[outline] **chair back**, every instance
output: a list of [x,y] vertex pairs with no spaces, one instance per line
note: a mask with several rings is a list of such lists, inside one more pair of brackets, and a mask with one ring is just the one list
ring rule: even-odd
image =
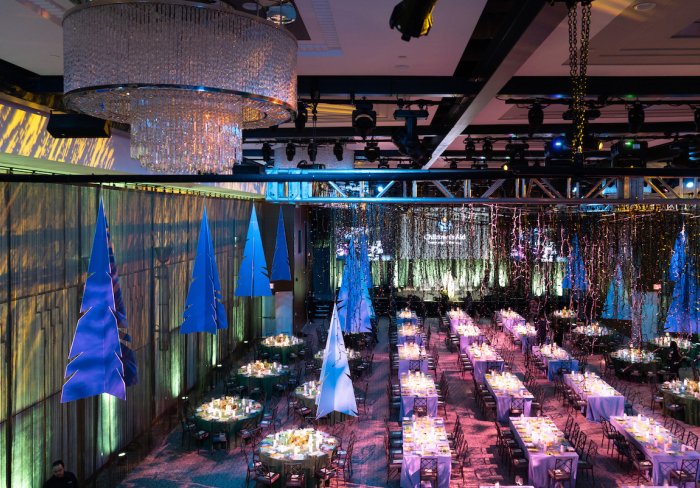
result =
[[686,474],[692,476],[694,480],[697,478],[698,470],[700,463],[700,459],[683,459],[681,462],[681,471]]
[[580,427],[578,423],[574,423],[573,426],[569,439],[569,442],[574,446],[578,445],[577,444],[577,440],[580,432]]
[[428,415],[428,401],[426,397],[414,397],[413,414],[417,417],[423,417]]
[[573,469],[573,458],[557,458],[555,461],[555,471],[558,470],[563,473],[571,474]]
[[522,397],[512,397],[511,402],[511,411],[517,410],[523,413],[524,413],[524,398]]
[[435,457],[422,457],[420,463],[420,481],[427,481],[434,480],[437,485],[438,475],[438,459]]
[[691,446],[693,450],[697,450],[698,437],[697,435],[690,431],[687,432],[687,437],[685,443],[686,445]]
[[418,359],[420,360],[409,360],[408,366],[408,370],[412,372],[417,372],[421,371],[422,364],[422,360]]

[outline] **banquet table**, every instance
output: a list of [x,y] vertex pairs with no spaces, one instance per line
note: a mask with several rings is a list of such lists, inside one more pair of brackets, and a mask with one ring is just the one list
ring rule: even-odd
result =
[[546,366],[549,380],[553,381],[560,368],[567,367],[571,371],[578,371],[578,361],[573,359],[567,351],[555,345],[546,345],[542,346],[532,346],[532,353],[542,359]]
[[671,469],[680,469],[682,459],[700,459],[700,454],[679,442],[667,429],[653,419],[641,416],[630,417],[626,416],[610,418],[611,424],[626,437],[628,441],[638,447],[648,460],[652,462],[653,467],[652,474],[652,483],[659,485],[671,480],[665,474]]
[[495,312],[496,319],[500,319],[503,324],[504,329],[511,330],[515,325],[520,324],[525,324],[526,320],[519,314],[511,310],[500,310]]
[[458,327],[463,326],[469,325],[473,325],[473,319],[465,313],[460,313],[448,313],[448,319],[450,323],[450,328],[452,333],[457,333],[456,331]]
[[506,424],[508,420],[513,398],[523,398],[524,402],[523,409],[524,416],[530,416],[532,403],[534,396],[530,393],[522,382],[518,377],[506,372],[507,373],[493,375],[488,372],[485,376],[485,383],[489,391],[496,400],[497,406],[497,420]]
[[255,361],[239,368],[238,373],[238,383],[244,385],[250,389],[256,387],[260,387],[267,397],[272,395],[275,384],[279,383],[281,379],[289,374],[289,370],[288,366],[276,363],[272,363],[259,361]]
[[267,352],[270,356],[270,358],[274,358],[274,356],[279,355],[279,359],[282,364],[289,364],[291,361],[290,355],[294,353],[298,355],[303,346],[304,341],[296,337],[282,334],[262,339],[260,347],[263,352]]
[[424,373],[409,373],[400,374],[399,381],[401,392],[401,405],[400,414],[401,418],[413,416],[414,401],[416,397],[422,397],[427,398],[428,416],[433,417],[437,417],[437,410],[438,398],[437,389],[434,380],[431,376]]
[[474,368],[474,377],[477,382],[484,382],[486,372],[494,370],[501,372],[504,368],[504,359],[489,345],[483,344],[480,346],[472,345],[467,348],[467,354]]
[[404,310],[397,313],[396,318],[397,324],[408,323],[417,324],[417,315],[415,311]]
[[397,344],[414,343],[420,346],[423,344],[422,330],[418,326],[409,324],[404,324],[398,327],[397,332]]
[[482,331],[474,325],[470,324],[466,325],[459,325],[452,331],[459,336],[460,342],[460,352],[465,354],[467,349],[471,344],[483,342],[484,337]]
[[624,373],[634,366],[643,373],[651,371],[658,367],[659,361],[653,353],[633,348],[622,348],[610,354],[615,369],[616,375]]
[[588,420],[599,422],[602,419],[608,420],[613,416],[621,416],[624,412],[624,405],[625,401],[624,396],[611,387],[609,384],[594,374],[585,373],[585,374],[576,373],[564,375],[564,382],[575,391],[578,396],[587,402],[586,416]]
[[696,426],[700,425],[700,400],[698,391],[698,384],[692,380],[688,385],[687,380],[685,383],[678,380],[670,382],[664,382],[660,388],[660,391],[664,398],[664,410],[667,405],[676,403],[684,406],[684,420],[687,424]]
[[[548,469],[554,469],[557,459],[572,458],[572,481],[571,486],[576,486],[576,481],[577,466],[579,457],[574,448],[564,437],[563,433],[558,429],[552,420],[547,417],[510,417],[510,424],[516,440],[523,450],[525,456],[528,460],[528,481],[536,488],[546,488],[548,484]],[[546,448],[541,447],[546,444]]]
[[224,396],[204,403],[195,409],[194,418],[196,427],[210,432],[226,432],[230,440],[234,438],[236,434],[247,421],[260,415],[263,409],[262,405],[258,402],[251,399],[241,398],[237,396]]
[[[360,363],[362,359],[362,355],[360,351],[354,350],[355,349],[346,348],[348,363],[351,369],[356,365]],[[325,350],[321,349],[314,354],[314,359],[317,364],[321,366],[325,354]]]
[[532,325],[528,323],[524,324],[520,323],[513,326],[512,333],[514,337],[520,339],[521,343],[521,350],[524,355],[528,350],[529,350],[531,346],[535,344],[537,336],[537,331]]
[[404,344],[397,346],[399,358],[399,375],[408,372],[409,370],[410,361],[420,361],[420,371],[427,373],[428,371],[428,362],[425,354],[425,350],[420,346],[416,344]]
[[339,443],[336,438],[322,431],[309,428],[304,429],[291,429],[268,435],[260,442],[260,459],[274,471],[280,473],[284,473],[284,464],[291,463],[301,464],[306,474],[306,484],[307,488],[315,487],[314,477],[316,465],[325,464],[329,461],[334,450],[338,448]]
[[449,488],[451,475],[451,453],[443,418],[423,417],[412,420],[404,421],[402,426],[403,432],[403,460],[400,484],[401,488],[416,488],[420,486],[420,465],[422,457],[437,458],[438,466],[438,480],[437,487],[442,488]]

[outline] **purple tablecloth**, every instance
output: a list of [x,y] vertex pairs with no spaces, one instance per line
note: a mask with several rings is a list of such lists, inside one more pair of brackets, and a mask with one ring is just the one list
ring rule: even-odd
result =
[[[399,359],[399,376],[408,372],[409,370],[409,361],[411,360],[405,359]],[[420,371],[427,374],[428,372],[428,363],[427,359],[421,359],[421,366]]]
[[[628,429],[634,417],[611,417],[610,421],[613,426],[626,437],[628,441],[638,447],[647,459],[651,461],[653,465],[652,476],[652,482],[658,485],[662,485],[665,480],[671,482],[667,473],[673,469],[680,469],[682,460],[685,459],[700,459],[700,453],[694,451],[670,453],[666,453],[662,447],[656,448],[650,446],[635,437]],[[675,448],[679,448],[676,444]]]
[[504,360],[498,356],[494,358],[487,359],[482,357],[475,357],[471,348],[467,348],[467,354],[474,368],[474,377],[477,382],[485,382],[485,374],[490,370],[495,370],[499,372],[502,372],[504,368]]
[[[414,335],[403,335],[400,333],[398,333],[397,338],[397,344],[399,345],[407,343],[414,343],[420,346],[423,345],[423,338],[421,332]],[[411,338],[412,340],[408,339]]]
[[541,358],[547,367],[548,375],[548,380],[553,381],[559,369],[567,362],[570,367],[570,371],[578,371],[579,367],[578,361],[572,358],[568,359],[551,359],[543,355],[540,350],[538,346],[532,346],[532,353]]
[[[509,414],[514,396],[511,394],[495,390],[491,384],[488,377],[485,377],[485,383],[492,396],[496,399],[497,405],[497,418],[499,422],[507,423],[509,418]],[[516,397],[524,399],[524,407],[523,411],[525,416],[529,417],[531,412],[531,406],[534,397],[531,394],[523,385],[524,395],[516,395]]]
[[473,319],[467,315],[462,317],[448,317],[449,319],[452,334],[457,333],[456,330],[460,325],[473,325]]
[[[420,486],[420,465],[422,456],[408,448],[406,444],[406,428],[411,422],[404,422],[404,452],[400,484],[401,488],[416,488]],[[431,454],[425,457],[437,458],[438,462],[438,488],[449,488],[451,475],[451,455]],[[443,422],[442,419],[435,419],[431,421]],[[446,443],[446,433],[444,433],[445,439],[441,442]],[[444,423],[441,430],[444,431]]]
[[602,419],[608,420],[614,416],[621,416],[624,412],[624,396],[620,395],[610,396],[596,396],[588,392],[583,391],[583,383],[580,381],[575,381],[572,375],[564,375],[564,382],[573,389],[579,397],[587,401],[587,419],[598,422]]
[[[511,429],[515,434],[515,438],[522,449],[528,461],[528,480],[530,484],[536,488],[548,488],[548,469],[554,469],[555,465],[557,459],[572,458],[572,481],[571,486],[576,486],[576,481],[577,467],[579,456],[575,451],[571,452],[561,452],[557,449],[549,453],[540,451],[530,451],[525,444],[518,429],[513,422],[520,420],[517,418],[510,418]],[[540,419],[544,417],[532,417],[528,419]],[[567,440],[564,444],[568,445]]]
[[466,353],[468,348],[472,344],[477,343],[477,344],[483,341],[484,337],[483,335],[475,336],[468,336],[460,335],[460,353]]

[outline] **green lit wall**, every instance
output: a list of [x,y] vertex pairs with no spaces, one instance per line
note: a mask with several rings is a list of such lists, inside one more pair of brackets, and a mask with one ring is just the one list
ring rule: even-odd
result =
[[[259,321],[246,299],[233,297],[252,201],[246,200],[110,188],[102,189],[141,382],[127,390],[127,402],[106,395],[64,404],[59,403],[68,353],[76,325],[92,241],[100,190],[96,187],[57,185],[0,183],[0,335],[4,341],[0,351],[0,486],[39,488],[50,475],[51,460],[62,458],[81,480],[87,479],[120,450],[151,425],[152,420],[177,405],[178,398],[192,388],[202,386],[213,364],[226,360],[251,331],[245,325]],[[201,215],[206,204],[230,327],[215,336],[204,334],[180,335],[179,330],[194,259]]]

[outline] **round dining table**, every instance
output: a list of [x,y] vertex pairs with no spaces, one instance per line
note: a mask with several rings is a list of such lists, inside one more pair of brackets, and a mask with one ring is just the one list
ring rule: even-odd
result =
[[234,439],[239,430],[249,421],[259,416],[262,412],[263,408],[262,404],[254,400],[235,396],[223,396],[204,403],[195,410],[194,417],[195,425],[200,429],[210,432],[226,432],[229,439]]
[[270,358],[274,358],[279,355],[279,361],[283,364],[289,364],[294,358],[290,355],[294,354],[298,357],[299,353],[303,347],[304,341],[296,337],[283,334],[279,334],[279,335],[267,337],[261,341],[260,347],[261,351],[269,354]]
[[245,386],[250,390],[256,388],[260,388],[265,394],[268,397],[272,395],[274,391],[274,386],[290,374],[288,366],[277,363],[272,363],[260,361],[255,361],[239,368],[238,373],[238,383]]

